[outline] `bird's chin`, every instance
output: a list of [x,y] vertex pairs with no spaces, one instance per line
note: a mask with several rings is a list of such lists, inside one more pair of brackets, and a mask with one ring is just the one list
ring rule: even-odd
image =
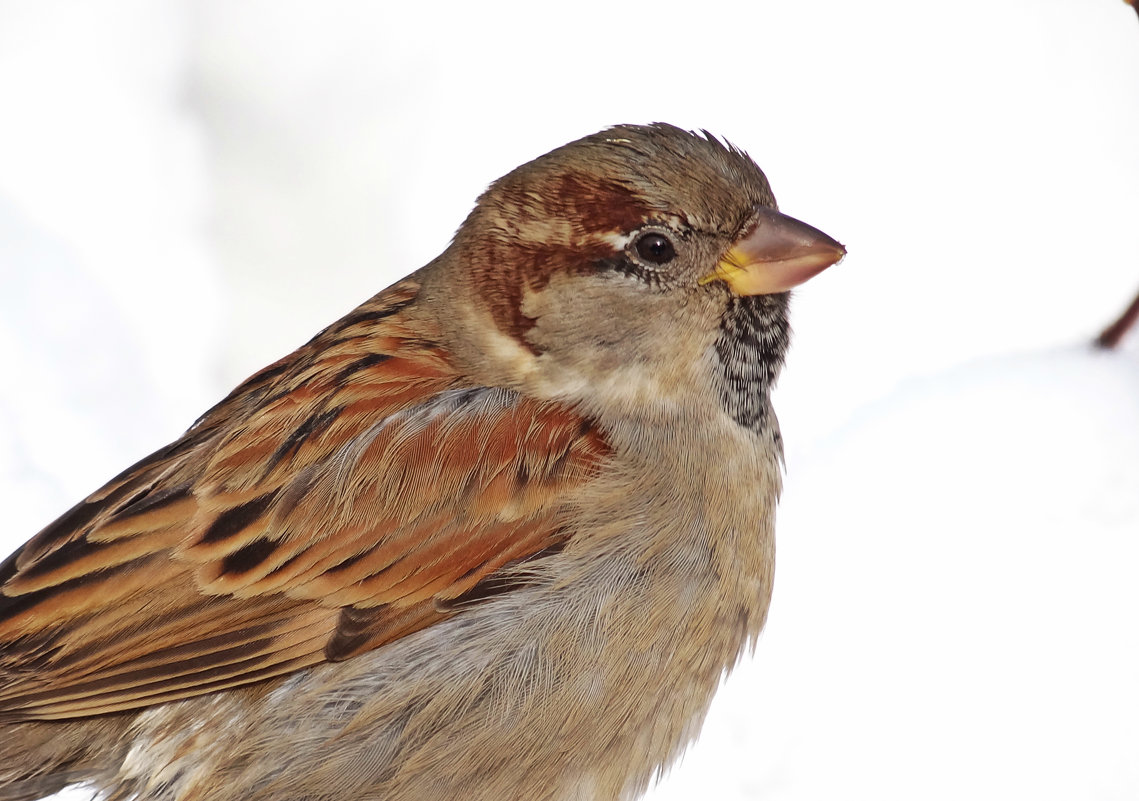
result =
[[724,307],[721,319],[721,331],[726,328],[743,329],[759,334],[765,326],[774,326],[784,330],[787,326],[792,294],[791,290],[774,293],[742,296],[730,295]]
[[770,395],[782,367],[789,340],[788,310],[790,291],[770,294],[731,298],[723,314],[715,348],[719,361],[720,398],[725,411],[742,426],[759,430],[769,423]]

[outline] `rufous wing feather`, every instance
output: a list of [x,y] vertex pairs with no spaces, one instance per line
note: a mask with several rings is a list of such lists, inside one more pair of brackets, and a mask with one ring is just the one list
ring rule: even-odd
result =
[[598,468],[608,450],[600,433],[570,409],[523,398],[507,389],[473,386],[455,370],[423,324],[403,312],[416,302],[418,285],[410,278],[383,292],[285,359],[253,376],[173,444],[132,467],[48,527],[0,565],[0,719],[60,719],[131,709],[264,680],[324,661],[346,659],[449,617],[501,566],[547,552],[569,536],[562,523],[566,501]]

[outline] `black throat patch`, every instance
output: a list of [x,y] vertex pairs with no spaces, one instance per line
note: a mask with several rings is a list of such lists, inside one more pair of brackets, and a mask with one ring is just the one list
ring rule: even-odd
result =
[[720,364],[720,391],[721,401],[729,415],[741,425],[756,430],[764,428],[770,409],[769,394],[782,367],[789,340],[789,328],[787,316],[789,293],[732,298],[724,314],[715,346]]

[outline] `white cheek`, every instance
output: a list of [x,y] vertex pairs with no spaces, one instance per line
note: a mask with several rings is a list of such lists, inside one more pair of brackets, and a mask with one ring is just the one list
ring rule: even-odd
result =
[[504,366],[508,375],[524,377],[528,375],[535,369],[536,357],[534,353],[513,338],[505,334],[493,324],[487,326],[483,340],[483,352],[488,355],[492,363]]
[[676,385],[671,381],[665,382],[661,380],[661,373],[659,369],[647,367],[643,365],[629,364],[616,371],[604,381],[598,389],[614,401],[640,405],[647,405],[663,403],[675,403]]
[[537,397],[548,400],[569,401],[573,402],[588,396],[590,385],[587,379],[579,372],[571,368],[535,371],[529,383],[531,390]]
[[649,366],[629,364],[609,374],[587,375],[573,366],[562,364],[556,369],[536,371],[532,385],[536,395],[548,399],[571,403],[603,412],[607,410],[639,417],[669,417],[682,413],[695,400],[686,386],[666,377],[662,380],[661,370]]

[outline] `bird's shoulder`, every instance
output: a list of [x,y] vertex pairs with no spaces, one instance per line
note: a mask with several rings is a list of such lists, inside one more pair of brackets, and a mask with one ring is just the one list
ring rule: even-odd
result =
[[392,286],[332,325],[294,353],[255,374],[197,421],[181,438],[129,468],[40,532],[0,566],[0,717],[19,719],[69,718],[134,708],[255,682],[323,661],[346,659],[444,619],[488,591],[487,581],[502,567],[558,548],[567,535],[563,509],[567,497],[596,474],[610,449],[598,427],[569,407],[533,400],[504,387],[479,386],[457,369],[429,316],[417,312],[421,285],[414,276]]

